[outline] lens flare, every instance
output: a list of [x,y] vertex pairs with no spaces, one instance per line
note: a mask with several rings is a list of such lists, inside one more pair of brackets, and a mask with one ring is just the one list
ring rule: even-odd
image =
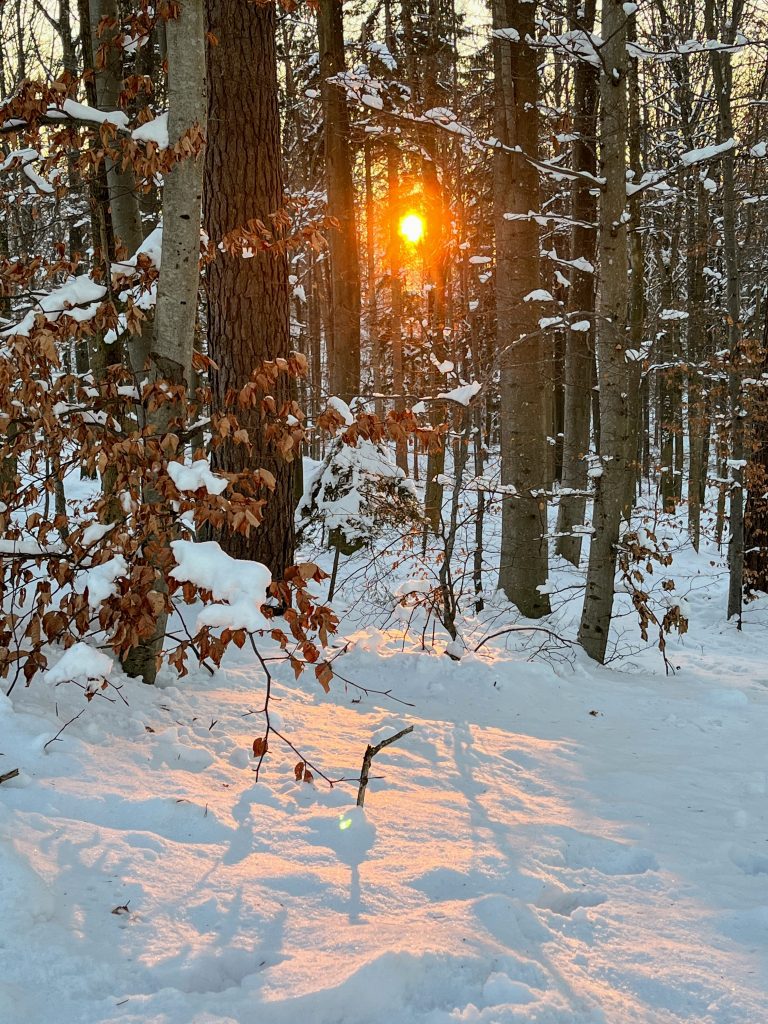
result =
[[412,212],[407,214],[400,220],[399,231],[402,237],[410,244],[416,244],[423,238],[425,227],[424,219],[416,212]]

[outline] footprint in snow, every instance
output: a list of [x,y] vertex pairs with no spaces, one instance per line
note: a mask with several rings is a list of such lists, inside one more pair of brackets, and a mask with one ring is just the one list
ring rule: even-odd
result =
[[568,839],[563,853],[566,866],[572,869],[593,869],[603,874],[613,876],[641,874],[658,869],[658,864],[653,854],[646,850],[603,838],[583,835]]
[[586,908],[595,907],[605,903],[607,899],[606,895],[600,892],[587,890],[577,891],[571,891],[551,886],[547,886],[535,904],[539,909],[548,910],[561,916],[570,917],[577,908]]
[[768,875],[768,855],[754,852],[748,850],[740,847],[732,846],[729,852],[730,860],[747,876]]

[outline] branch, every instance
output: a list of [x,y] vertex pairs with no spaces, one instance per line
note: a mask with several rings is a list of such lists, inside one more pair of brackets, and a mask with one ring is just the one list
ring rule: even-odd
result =
[[49,745],[55,741],[57,741],[66,728],[80,717],[87,709],[87,704],[79,713],[65,723],[59,730],[56,735],[45,743],[43,749],[46,750]]
[[369,779],[369,772],[372,760],[383,748],[393,743],[404,736],[412,732],[414,727],[412,725],[405,728],[396,734],[382,741],[375,746],[368,745],[365,752],[362,765],[359,789],[357,799],[357,806],[362,808],[364,804],[366,789]]

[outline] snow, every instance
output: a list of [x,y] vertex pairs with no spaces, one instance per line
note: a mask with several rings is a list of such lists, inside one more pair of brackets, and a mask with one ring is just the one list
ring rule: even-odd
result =
[[341,417],[345,426],[351,426],[355,421],[348,404],[338,397],[333,396],[328,399],[328,407],[337,412]]
[[473,398],[479,393],[482,388],[482,383],[475,381],[472,383],[460,386],[447,392],[439,393],[438,398],[456,402],[464,406],[468,406]]
[[539,302],[550,302],[554,301],[550,292],[544,289],[536,289],[524,296],[523,301],[528,302],[534,301]]
[[175,462],[168,463],[168,474],[179,491],[193,492],[204,488],[208,494],[215,495],[221,494],[228,485],[227,479],[214,474],[211,470],[208,460],[204,458],[192,462],[190,466]]
[[387,446],[359,436],[355,445],[343,443],[339,436],[329,449],[323,461],[312,464],[311,460],[305,460],[304,492],[298,507],[299,516],[309,520],[319,517],[328,531],[340,531],[349,544],[366,543],[372,540],[385,521],[388,513],[406,514],[414,498],[414,484],[394,462]]
[[[62,104],[61,109],[69,118],[99,124],[111,123],[119,128],[126,128],[128,123],[128,116],[122,111],[105,111],[84,105],[68,98]],[[53,106],[48,112],[55,115],[60,109]]]
[[95,544],[110,532],[115,527],[116,523],[109,523],[105,524],[97,523],[92,523],[86,527],[83,531],[81,540],[84,547],[88,548]]
[[165,149],[169,147],[168,122],[168,112],[164,112],[147,122],[132,131],[132,138],[137,141],[155,143],[159,149]]
[[65,283],[46,294],[41,294],[35,297],[35,304],[20,322],[0,333],[1,338],[17,335],[29,336],[37,316],[42,315],[48,323],[55,323],[63,314],[78,322],[83,322],[92,318],[98,310],[102,300],[106,295],[106,288],[94,282],[87,274],[69,277]]
[[517,29],[510,27],[497,29],[492,32],[494,37],[511,42],[518,42],[520,39],[520,35]]
[[397,62],[385,44],[373,41],[368,41],[366,45],[369,52],[373,56],[377,57],[384,65],[389,70],[394,72],[397,68]]
[[128,274],[136,268],[139,256],[144,255],[148,256],[153,266],[160,270],[162,251],[162,225],[157,225],[145,238],[132,257],[112,264],[111,270],[113,276]]
[[698,163],[714,159],[734,149],[736,144],[734,139],[732,138],[720,144],[694,149],[682,154],[680,158],[681,164],[685,166],[691,166]]
[[0,164],[0,172],[7,170],[16,162],[24,174],[41,194],[50,195],[54,193],[54,187],[36,171],[33,165],[36,160],[40,159],[40,153],[31,147],[17,150],[10,151]]
[[78,593],[83,593],[88,589],[88,602],[91,609],[98,610],[102,603],[117,592],[117,580],[121,577],[127,575],[128,569],[127,563],[122,555],[115,556],[89,569],[78,579],[76,589]]
[[224,552],[216,541],[199,542],[176,540],[171,545],[177,565],[169,575],[181,582],[190,582],[211,592],[215,601],[224,603],[207,605],[197,615],[197,626],[236,630],[243,629],[251,632],[270,629],[270,624],[260,610],[267,597],[267,590],[271,583],[271,573],[263,564],[245,559],[235,559]]
[[[264,680],[247,649],[234,653],[217,677],[165,678],[159,688],[120,678],[128,705],[95,698],[52,746],[42,747],[84,704],[81,691],[42,680],[0,702],[3,766],[22,768],[22,776],[2,785],[0,809],[0,917],[15,954],[6,958],[0,985],[0,1019],[11,1024],[43,1024],[54,1005],[58,1024],[296,1024],[596,1024],[755,1024],[763,1020],[768,968],[765,733],[768,726],[768,695],[762,650],[767,607],[750,605],[742,635],[713,610],[725,589],[695,589],[691,642],[673,644],[676,675],[667,679],[649,658],[600,669],[580,656],[567,663],[529,662],[524,650],[499,644],[454,662],[371,628],[351,633],[343,674],[412,702],[411,709],[336,688],[327,698],[309,681],[280,678],[274,690],[291,742],[335,777],[357,775],[366,745],[413,723],[415,731],[374,758],[364,812],[355,807],[355,785],[294,782],[295,755],[270,744],[265,779],[254,786],[249,747],[261,727],[244,713],[260,704]],[[80,680],[101,678],[104,654],[72,648],[51,671],[78,657]],[[701,650],[714,632],[716,647]]]
[[575,332],[588,332],[591,328],[591,322],[588,320],[580,320],[570,324],[570,329]]
[[78,642],[65,651],[53,667],[44,672],[44,683],[51,686],[72,681],[80,682],[84,684],[109,677],[114,664],[111,658],[84,642]]

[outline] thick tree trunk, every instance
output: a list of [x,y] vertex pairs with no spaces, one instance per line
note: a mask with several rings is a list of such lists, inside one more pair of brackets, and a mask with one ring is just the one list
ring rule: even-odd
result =
[[[590,444],[590,414],[592,391],[592,366],[595,337],[594,315],[595,301],[595,274],[573,268],[569,293],[569,310],[571,322],[590,322],[589,331],[567,331],[564,376],[564,428],[561,486],[564,491],[586,491],[588,482],[586,458]],[[574,71],[574,122],[573,167],[595,176],[598,91],[598,72],[588,62],[578,61]],[[575,179],[571,188],[573,225],[571,233],[571,259],[584,257],[594,268],[597,239],[596,221],[598,204],[587,181]],[[573,527],[584,523],[586,500],[584,496],[564,493],[560,499],[557,524],[557,553],[574,565],[578,565],[582,546],[581,535],[573,533]],[[596,0],[587,0],[580,25],[588,32],[594,28]],[[577,17],[574,11],[572,25]]]
[[338,221],[338,227],[329,232],[330,258],[332,289],[332,330],[329,349],[329,362],[332,392],[348,402],[360,391],[360,318],[361,312],[359,259],[352,166],[353,155],[348,107],[344,88],[327,80],[345,70],[342,0],[318,0],[317,15],[320,55],[320,72],[324,117],[325,170],[329,214]]
[[615,570],[621,515],[626,492],[628,438],[630,419],[627,385],[628,253],[625,217],[627,121],[626,83],[627,75],[627,18],[620,0],[602,0],[602,34],[605,41],[601,54],[605,68],[600,79],[600,143],[601,173],[605,180],[600,204],[599,231],[600,278],[598,332],[598,359],[600,422],[600,475],[596,480],[592,535],[584,603],[579,630],[579,640],[589,657],[604,662],[613,607]]
[[541,492],[546,488],[548,456],[547,437],[549,392],[545,378],[545,356],[534,303],[523,299],[540,286],[538,229],[534,219],[507,220],[505,213],[523,214],[540,209],[538,173],[516,148],[535,158],[538,145],[538,116],[537,111],[538,55],[525,39],[535,37],[535,4],[516,0],[493,0],[493,28],[515,27],[520,41],[494,39],[495,135],[506,148],[494,152],[494,212],[496,243],[497,346],[501,370],[502,484],[517,492],[503,495],[501,553],[499,586],[527,617],[537,617],[549,613],[549,597],[539,591],[548,576],[547,501]]
[[[215,246],[230,232],[257,218],[266,224],[283,203],[275,37],[275,9],[273,4],[244,4],[238,0],[207,0],[208,29],[218,40],[208,51],[208,135],[204,182],[204,225]],[[218,367],[212,378],[214,404],[218,409],[226,408],[228,391],[241,389],[262,361],[287,357],[290,351],[288,273],[286,255],[277,247],[269,251],[255,251],[252,258],[219,251],[207,270],[209,352]],[[249,411],[236,409],[241,425],[248,430],[251,447],[226,442],[214,451],[214,467],[235,473],[264,467],[275,476],[275,490],[267,496],[264,520],[248,537],[225,531],[219,540],[230,555],[260,561],[269,567],[274,577],[280,579],[293,560],[294,538],[292,468],[269,441],[259,407]],[[289,399],[288,379],[281,378],[272,393],[279,410]]]

